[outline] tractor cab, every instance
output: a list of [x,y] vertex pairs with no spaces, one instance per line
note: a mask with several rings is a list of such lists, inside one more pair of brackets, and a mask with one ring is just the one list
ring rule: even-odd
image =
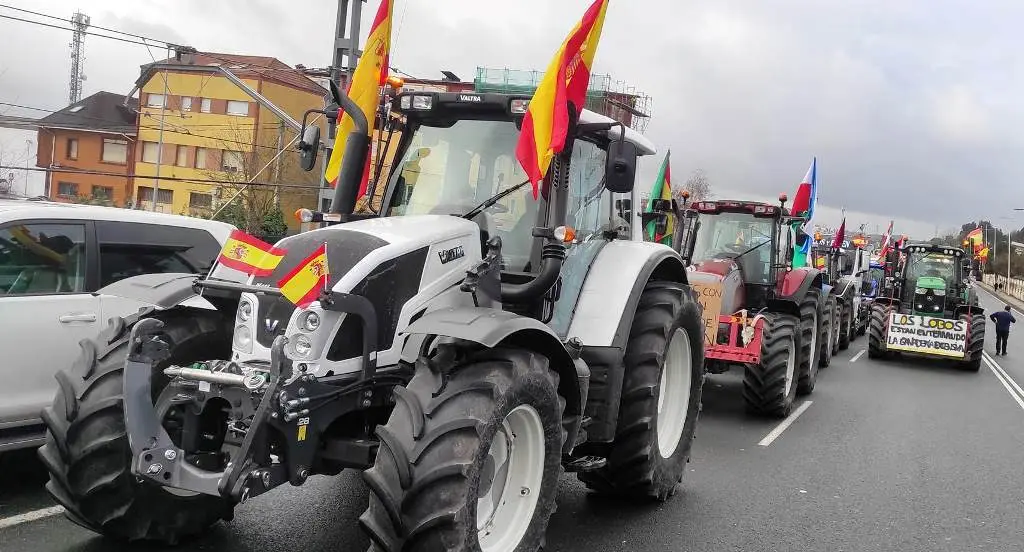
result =
[[726,306],[732,306],[729,296],[733,291],[736,305],[764,305],[778,281],[778,271],[789,262],[793,241],[793,231],[783,221],[790,215],[784,206],[756,202],[724,200],[694,202],[691,209],[698,214],[700,227],[693,241],[692,258],[693,268],[696,272],[718,276],[726,280],[735,279],[743,285],[732,289],[727,285],[725,292]]
[[964,252],[961,248],[927,244],[915,244],[904,247],[904,254],[897,272],[896,295],[905,306],[904,310],[914,314],[936,317],[954,317],[954,308],[967,301],[969,273],[964,272],[963,262]]

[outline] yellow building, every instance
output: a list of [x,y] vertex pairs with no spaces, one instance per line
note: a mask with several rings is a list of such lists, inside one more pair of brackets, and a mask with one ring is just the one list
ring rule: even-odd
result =
[[299,228],[290,213],[300,207],[315,208],[321,175],[315,171],[308,173],[300,170],[294,140],[298,133],[214,67],[222,65],[252,89],[300,123],[306,109],[322,109],[325,90],[295,69],[274,58],[225,54],[184,54],[181,59],[171,59],[144,66],[137,84],[140,91],[134,196],[137,207],[152,209],[156,189],[157,211],[196,216],[209,216],[234,197],[246,215],[245,230],[258,233],[264,214],[280,207],[291,230]]

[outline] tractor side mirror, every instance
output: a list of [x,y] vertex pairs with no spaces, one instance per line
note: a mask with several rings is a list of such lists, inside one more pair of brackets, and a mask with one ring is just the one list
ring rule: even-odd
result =
[[608,145],[605,175],[605,187],[610,191],[616,193],[628,193],[633,191],[638,153],[635,144],[622,140],[612,140]]
[[316,125],[309,125],[303,131],[303,136],[298,145],[300,156],[300,165],[302,169],[307,172],[311,171],[315,167],[320,143],[320,127]]

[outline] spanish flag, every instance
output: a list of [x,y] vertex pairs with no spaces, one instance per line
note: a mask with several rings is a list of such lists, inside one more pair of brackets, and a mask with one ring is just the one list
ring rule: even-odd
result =
[[603,27],[608,0],[596,0],[563,43],[545,72],[529,104],[516,149],[516,156],[526,173],[533,186],[533,196],[537,199],[539,183],[544,179],[554,155],[562,151],[568,130],[568,103],[572,103],[578,114],[584,108],[591,70]]
[[[380,87],[386,84],[389,70],[389,56],[391,45],[391,35],[393,4],[394,0],[382,0],[365,44],[363,54],[359,59],[348,90],[348,95],[360,108],[365,115],[369,124],[369,135],[373,135],[380,92]],[[333,189],[336,185],[343,161],[346,138],[355,128],[352,118],[339,109],[339,119],[336,131],[336,141],[325,171],[325,178]],[[358,197],[365,195],[368,183],[370,159],[368,154]]]
[[329,276],[329,269],[326,248],[326,244],[323,244],[293,270],[282,278],[278,283],[283,296],[300,308],[304,308],[317,299],[321,290],[326,289]]
[[219,264],[236,270],[257,276],[269,276],[285,255],[285,250],[275,247],[240,230],[234,230],[230,235],[217,260]]

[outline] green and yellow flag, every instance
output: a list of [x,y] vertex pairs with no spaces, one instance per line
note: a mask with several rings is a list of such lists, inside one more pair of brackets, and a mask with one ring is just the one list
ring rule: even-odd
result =
[[[651,213],[653,210],[653,202],[656,200],[672,200],[672,194],[670,168],[670,151],[667,152],[660,169],[658,177],[652,188],[646,212]],[[674,231],[674,214],[669,214],[664,234],[657,233],[656,223],[652,220],[648,222],[646,229],[646,236],[651,241],[662,243],[670,246]]]

